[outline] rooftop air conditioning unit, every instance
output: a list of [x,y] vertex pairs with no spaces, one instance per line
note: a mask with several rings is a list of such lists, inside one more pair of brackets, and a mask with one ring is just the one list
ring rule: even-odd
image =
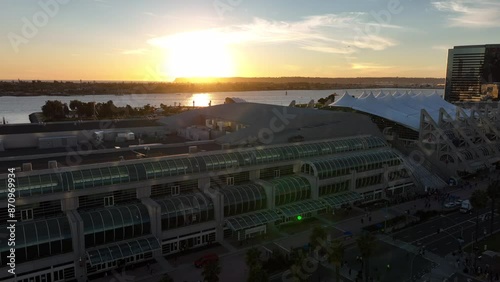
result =
[[57,162],[58,161],[52,160],[48,162],[48,168],[50,169],[54,169],[58,167]]
[[23,163],[22,166],[22,171],[32,171],[32,163]]
[[189,146],[189,153],[192,154],[197,153],[198,149],[197,146]]

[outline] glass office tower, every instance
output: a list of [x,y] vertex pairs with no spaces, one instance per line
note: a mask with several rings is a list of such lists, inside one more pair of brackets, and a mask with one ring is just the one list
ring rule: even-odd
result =
[[448,60],[445,93],[445,100],[450,102],[461,101],[474,101],[499,100],[500,74],[500,44],[494,45],[457,46],[448,51]]

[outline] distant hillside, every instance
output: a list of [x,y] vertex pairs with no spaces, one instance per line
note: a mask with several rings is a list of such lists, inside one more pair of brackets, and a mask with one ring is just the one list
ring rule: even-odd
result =
[[279,84],[288,83],[312,83],[335,84],[358,84],[381,85],[389,85],[393,84],[402,85],[412,85],[410,84],[423,85],[427,84],[434,85],[445,84],[445,78],[424,78],[402,77],[368,77],[346,78],[335,78],[313,77],[231,77],[229,78],[178,78],[173,82],[178,83],[275,83]]
[[41,95],[54,96],[59,96],[117,94],[115,95],[134,94],[177,93],[183,93],[241,91],[299,90],[322,90],[372,88],[443,88],[445,79],[439,78],[352,78],[318,78],[296,77],[284,77],[280,78],[215,78],[194,79],[180,78],[173,83],[167,82],[86,82],[56,81],[50,82],[37,80],[25,81],[0,81],[0,96],[37,96]]

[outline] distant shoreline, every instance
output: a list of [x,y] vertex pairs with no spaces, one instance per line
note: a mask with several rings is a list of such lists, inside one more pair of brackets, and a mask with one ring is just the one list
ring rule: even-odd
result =
[[73,94],[57,93],[50,93],[52,94],[44,93],[0,93],[0,97],[32,97],[45,96],[52,97],[50,96],[58,97],[65,96],[69,97],[86,96],[100,96],[111,95],[116,96],[139,95],[170,95],[190,93],[217,92],[223,93],[226,92],[246,92],[255,91],[259,92],[274,91],[294,91],[325,90],[333,91],[340,90],[351,89],[355,90],[364,89],[409,89],[413,90],[426,89],[444,89],[444,87],[413,87],[409,85],[407,86],[382,86],[366,85],[368,86],[351,87],[347,87],[329,88],[325,89],[321,88],[295,89],[255,89],[233,90],[215,90],[185,91],[169,92],[165,92],[137,93],[125,93],[121,94],[113,93],[77,93]]

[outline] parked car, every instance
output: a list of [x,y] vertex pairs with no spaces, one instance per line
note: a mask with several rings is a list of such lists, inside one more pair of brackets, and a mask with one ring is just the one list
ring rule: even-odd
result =
[[444,207],[447,208],[453,208],[457,206],[458,205],[454,202],[449,202],[445,204]]
[[207,263],[218,261],[219,259],[218,255],[213,253],[209,253],[211,254],[207,254],[201,257],[194,262],[195,267],[200,268],[204,267]]

